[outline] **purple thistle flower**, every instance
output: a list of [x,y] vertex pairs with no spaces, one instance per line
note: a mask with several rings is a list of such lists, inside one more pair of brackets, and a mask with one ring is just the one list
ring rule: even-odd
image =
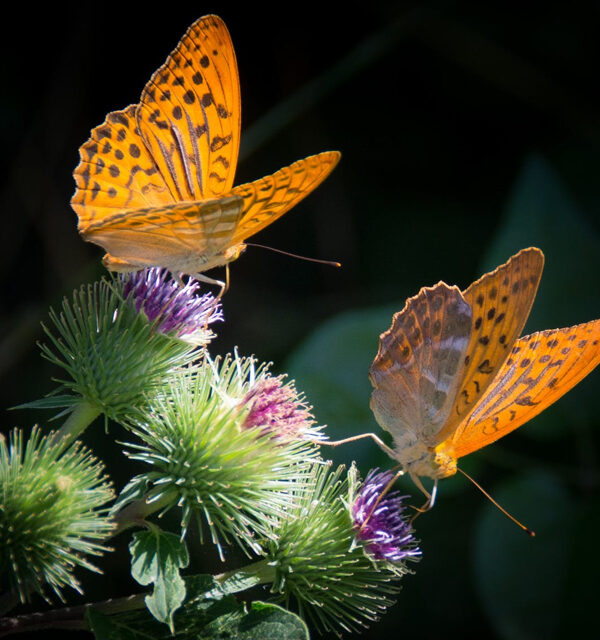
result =
[[168,278],[168,271],[155,267],[128,274],[123,277],[124,297],[132,300],[138,313],[143,311],[150,323],[155,323],[158,331],[164,334],[173,332],[179,339],[201,346],[208,344],[215,334],[207,327],[210,323],[223,320],[221,304],[212,294],[207,293],[200,296],[196,295],[200,288],[199,282],[190,278],[184,286]]
[[368,542],[366,549],[376,559],[396,562],[420,556],[421,552],[416,546],[412,528],[402,514],[403,507],[402,500],[407,496],[399,496],[397,492],[385,494],[383,498],[379,499],[382,493],[394,477],[394,473],[390,471],[380,472],[376,469],[370,471],[360,489],[352,506],[352,515],[359,539]]
[[313,439],[322,437],[318,428],[312,428],[316,421],[302,395],[297,392],[293,383],[283,384],[284,375],[275,377],[268,376],[257,381],[243,399],[240,405],[251,407],[243,423],[243,428],[260,428],[263,433],[270,433],[276,438],[281,438],[289,440],[305,438]]

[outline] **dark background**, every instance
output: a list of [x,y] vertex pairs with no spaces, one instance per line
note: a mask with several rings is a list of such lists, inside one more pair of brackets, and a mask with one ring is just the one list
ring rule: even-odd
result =
[[[274,371],[290,371],[333,438],[378,429],[369,413],[367,368],[377,349],[377,338],[407,297],[441,280],[464,287],[523,247],[536,244],[546,252],[546,270],[528,328],[532,331],[587,321],[600,316],[599,246],[600,93],[598,79],[600,10],[597,3],[491,4],[442,3],[309,3],[299,4],[164,3],[158,12],[137,3],[67,7],[56,4],[34,11],[24,5],[3,25],[0,103],[0,208],[3,224],[0,258],[0,368],[3,408],[49,393],[56,370],[38,356],[39,321],[74,288],[102,276],[101,250],[79,239],[70,200],[78,149],[108,112],[137,101],[145,83],[196,17],[214,11],[226,20],[236,49],[242,87],[242,148],[236,183],[252,180],[312,153],[339,148],[343,159],[329,179],[302,204],[256,238],[257,242],[309,256],[339,260],[343,269],[319,266],[251,248],[231,268],[231,289],[223,300],[226,319],[212,353],[224,353],[238,344],[241,353],[274,361]],[[443,480],[436,508],[416,521],[424,559],[406,579],[397,605],[363,637],[377,638],[394,632],[413,638],[555,638],[591,628],[598,561],[598,421],[600,377],[597,371],[558,404],[514,435],[466,459],[461,465],[539,535],[530,541],[462,477]],[[104,565],[111,577],[90,580],[88,598],[99,599],[136,589],[113,574],[126,557],[117,554]],[[366,442],[331,452],[337,463],[357,459],[362,470],[391,463]],[[100,420],[86,436],[109,464],[124,465],[118,446],[106,441]],[[4,412],[3,429],[48,421],[47,413]],[[417,504],[423,499],[406,483]]]

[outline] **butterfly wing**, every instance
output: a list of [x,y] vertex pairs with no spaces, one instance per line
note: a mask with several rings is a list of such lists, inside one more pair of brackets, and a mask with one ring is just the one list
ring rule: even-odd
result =
[[523,337],[516,342],[508,359],[502,367],[496,378],[467,420],[456,432],[452,439],[456,457],[462,457],[504,436],[534,417],[557,400],[580,381],[600,363],[600,319],[568,328],[543,331]]
[[80,161],[74,172],[76,187],[71,203],[79,219],[78,229],[82,232],[89,226],[124,210],[164,205],[173,203],[173,199],[168,188],[137,130],[136,117],[136,105],[132,105],[125,110],[109,113],[103,124],[93,129],[90,138],[79,148]]
[[[88,226],[84,234],[86,239],[103,247],[109,253],[109,261],[117,270],[127,271],[159,265],[172,271],[189,273],[203,270],[202,265],[227,246],[239,222],[243,205],[242,197],[233,197],[189,203],[177,203],[160,208],[142,209],[120,213]],[[123,268],[116,268],[120,262]]]
[[211,15],[200,18],[192,25],[164,64],[155,72],[143,91],[137,113],[139,131],[174,199],[195,201],[227,195],[232,188],[239,149],[241,110],[240,92],[236,58],[229,33],[223,21],[218,16]]
[[535,297],[541,276],[544,260],[543,252],[536,248],[529,248],[521,251],[492,272],[486,274],[469,286],[462,294],[472,310],[472,325],[470,341],[465,355],[464,366],[460,375],[459,391],[445,426],[439,434],[440,441],[448,438],[476,405],[496,376],[509,355],[514,342],[521,334]]
[[371,398],[371,408],[379,424],[398,439],[408,432],[413,433],[418,440],[433,446],[438,440],[438,434],[446,422],[457,392],[459,379],[458,372],[463,363],[471,332],[471,309],[464,299],[459,289],[441,282],[433,288],[422,288],[418,295],[408,300],[403,310],[395,314],[390,329],[380,336],[379,350],[370,368],[370,378],[374,388]]
[[244,199],[244,206],[243,215],[239,226],[232,239],[233,244],[241,243],[247,238],[255,234],[273,222],[297,204],[310,193],[329,175],[340,159],[340,153],[333,151],[310,156],[281,169],[274,174],[262,178],[253,182],[237,186],[232,190],[232,194],[240,196]]

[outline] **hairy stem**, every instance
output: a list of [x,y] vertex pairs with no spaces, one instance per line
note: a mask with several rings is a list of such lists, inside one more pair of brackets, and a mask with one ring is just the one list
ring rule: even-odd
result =
[[60,429],[54,436],[54,442],[60,443],[63,449],[67,448],[93,421],[101,412],[98,408],[94,407],[85,400],[82,399],[76,406]]
[[86,629],[85,616],[88,609],[93,608],[105,614],[111,614],[144,608],[145,604],[144,599],[146,594],[138,594],[122,598],[108,600],[96,603],[90,603],[78,606],[56,609],[41,613],[36,613],[0,619],[0,637],[12,634],[36,630],[44,630],[52,628],[71,629]]

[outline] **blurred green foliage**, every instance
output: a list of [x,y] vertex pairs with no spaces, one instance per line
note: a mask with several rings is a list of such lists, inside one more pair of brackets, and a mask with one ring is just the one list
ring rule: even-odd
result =
[[[546,267],[527,331],[565,326],[600,317],[599,251],[600,155],[599,13],[596,3],[507,3],[390,2],[303,3],[290,19],[281,6],[259,1],[245,4],[213,2],[168,7],[168,11],[141,11],[135,3],[107,11],[83,2],[74,7],[11,5],[12,19],[1,42],[4,91],[0,96],[2,251],[0,255],[0,377],[3,409],[41,396],[56,386],[49,379],[58,372],[40,358],[34,341],[43,337],[38,322],[74,288],[101,276],[100,251],[77,237],[75,215],[69,206],[78,149],[108,112],[137,101],[144,84],[169,53],[189,24],[203,13],[218,12],[229,26],[239,62],[242,92],[244,158],[239,163],[236,182],[255,179],[301,157],[327,149],[342,150],[342,162],[329,179],[299,207],[260,234],[256,241],[307,255],[341,260],[339,271],[249,249],[231,268],[231,288],[224,300],[225,321],[213,351],[223,353],[238,345],[242,354],[273,360],[276,372],[290,370],[333,439],[379,429],[370,414],[367,369],[377,349],[377,338],[410,295],[441,280],[464,287],[523,247],[535,244],[545,250]],[[461,476],[441,481],[436,509],[415,521],[425,554],[414,575],[406,577],[398,605],[363,637],[447,638],[503,640],[594,635],[595,581],[600,565],[595,537],[599,520],[599,372],[594,372],[557,404],[507,438],[466,458],[461,465],[539,535],[528,540]],[[138,588],[126,575],[127,554],[106,557],[106,576],[91,577],[85,593],[91,599],[129,594]],[[114,425],[106,434],[99,420],[85,440],[109,465],[118,487],[125,467]],[[337,461],[359,460],[362,471],[391,463],[367,440],[330,451]],[[4,412],[3,429],[48,422],[48,412]],[[218,572],[224,568],[207,550],[196,546],[190,558],[195,571]],[[420,505],[422,498],[407,481],[400,486]]]

